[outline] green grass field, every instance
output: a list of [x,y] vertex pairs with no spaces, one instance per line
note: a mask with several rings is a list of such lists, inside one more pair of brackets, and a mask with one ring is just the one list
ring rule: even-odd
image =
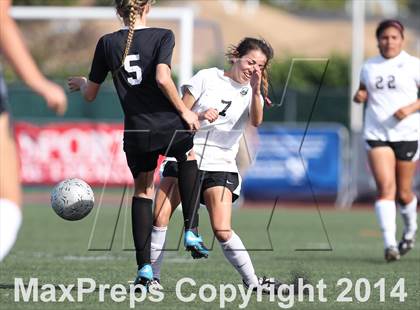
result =
[[[315,301],[311,303],[306,295],[301,302],[296,295],[291,309],[420,309],[420,247],[415,248],[398,262],[387,264],[383,258],[382,240],[377,229],[374,213],[366,210],[341,211],[328,209],[321,212],[332,247],[332,251],[321,251],[330,247],[315,207],[303,209],[283,209],[280,205],[274,212],[269,229],[271,242],[266,232],[271,213],[271,209],[244,209],[235,211],[233,215],[233,227],[248,248],[256,270],[259,275],[273,276],[287,282],[293,281],[295,275],[303,275],[315,286],[322,278],[327,287],[323,290],[326,302],[318,301],[319,294],[315,291]],[[93,278],[97,285],[107,283],[113,285],[118,283],[128,286],[127,281],[133,279],[136,269],[134,255],[132,251],[130,214],[128,208],[122,208],[111,251],[104,250],[110,246],[119,209],[106,206],[100,208],[91,247],[103,251],[88,251],[88,244],[97,209],[86,218],[77,222],[67,222],[56,216],[47,204],[34,203],[25,206],[23,223],[17,243],[11,253],[0,265],[0,309],[129,309],[129,299],[119,303],[111,300],[109,290],[105,292],[104,302],[98,302],[98,290],[84,297],[82,302],[77,302],[77,292],[71,291],[76,302],[30,302],[14,302],[14,278],[23,278],[26,284],[30,277],[38,278],[40,286],[47,283],[68,285],[77,283],[77,278]],[[181,231],[181,214],[177,211],[169,229],[167,247],[173,250],[166,253],[162,273],[162,283],[165,288],[163,301],[156,303],[147,300],[136,304],[136,309],[185,309],[219,309],[220,285],[230,283],[236,286],[242,282],[240,278],[224,257],[216,241],[209,259],[195,261],[181,248],[176,251]],[[197,282],[196,286],[184,285],[182,291],[185,296],[195,292],[198,296],[193,302],[185,303],[179,300],[175,291],[176,282],[183,277],[191,277]],[[254,294],[246,309],[281,309],[277,296],[272,302],[265,295],[260,302]],[[199,286],[209,282],[217,288],[217,298],[211,302],[204,302],[198,297]],[[212,237],[206,210],[200,209],[201,231],[207,245],[211,244]],[[404,302],[390,296],[391,290],[400,278],[404,279],[406,296]],[[353,299],[349,302],[340,302],[336,300],[346,287],[336,285],[340,278],[349,278],[353,284],[351,289],[345,296]],[[365,297],[366,282],[355,284],[361,278],[366,278],[371,289],[366,302],[357,301],[356,296]],[[384,301],[380,302],[380,290],[373,285],[382,278],[385,279]],[[242,302],[238,289],[236,301],[226,304],[226,309],[238,309]],[[311,249],[317,251],[296,251],[296,249]],[[57,299],[62,295],[57,286]],[[288,300],[284,304],[292,305]]]

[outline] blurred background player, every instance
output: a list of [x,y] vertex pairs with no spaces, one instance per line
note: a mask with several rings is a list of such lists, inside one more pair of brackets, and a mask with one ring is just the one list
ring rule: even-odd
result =
[[[74,91],[81,91],[85,100],[92,101],[96,98],[101,84],[105,79],[108,72],[112,72],[113,80],[125,115],[124,126],[124,149],[129,167],[133,176],[135,188],[132,203],[132,225],[138,270],[135,284],[150,285],[153,277],[150,261],[150,236],[153,222],[152,205],[154,192],[153,177],[159,155],[174,156],[178,161],[180,173],[179,178],[181,200],[183,205],[186,230],[194,225],[189,221],[196,209],[197,198],[198,188],[194,189],[198,173],[197,164],[192,152],[187,157],[186,153],[192,149],[193,137],[190,130],[197,130],[199,126],[197,115],[186,108],[178,94],[177,89],[171,77],[171,60],[175,42],[172,30],[160,28],[150,28],[146,26],[146,18],[151,8],[153,0],[115,0],[117,12],[123,19],[125,27],[118,31],[104,35],[97,44],[88,81],[85,77],[72,77],[68,79],[69,90]],[[194,252],[203,240],[196,235],[187,248]]]
[[[22,198],[20,182],[19,162],[15,144],[9,115],[6,104],[7,98],[6,89],[0,66],[0,261],[5,257],[14,244],[21,222],[21,212]],[[45,78],[36,65],[28,51],[23,41],[22,36],[15,22],[10,16],[11,0],[0,0],[0,49],[18,76],[35,92],[42,96],[50,108],[60,115],[65,113],[67,106],[67,100],[64,92],[62,88]]]
[[[225,71],[214,68],[199,71],[190,81],[183,85],[183,99],[186,105],[198,114],[201,122],[201,126],[194,139],[194,151],[197,157],[201,174],[201,201],[207,206],[213,231],[220,244],[226,258],[240,274],[246,286],[261,287],[267,291],[273,286],[277,289],[279,285],[278,281],[257,277],[250,257],[244,245],[238,235],[232,230],[231,225],[232,202],[238,198],[240,186],[237,164],[235,160],[238,150],[239,142],[248,123],[256,127],[262,123],[263,117],[263,105],[264,101],[261,95],[261,87],[266,98],[268,89],[267,74],[268,65],[273,56],[273,51],[270,45],[263,40],[252,38],[245,38],[237,46],[233,46],[227,54],[231,66],[230,70]],[[177,206],[179,202],[176,185],[176,180],[178,173],[175,162],[169,161],[164,167],[162,185],[157,194],[156,199],[154,228],[152,234],[152,265],[157,282],[160,277],[160,267],[162,260],[167,227],[171,213]]]
[[[417,199],[412,189],[416,165],[419,155],[420,121],[420,101],[418,97],[418,89],[420,85],[420,60],[402,50],[404,39],[404,26],[397,20],[385,20],[378,25],[376,35],[380,55],[367,60],[362,67],[359,89],[353,98],[357,103],[367,102],[364,125],[364,137],[368,151],[369,163],[376,182],[378,191],[375,209],[383,235],[385,250],[385,260],[390,261],[397,260],[414,246],[415,236],[417,228]],[[402,238],[397,247],[396,234],[396,200],[405,225]]]

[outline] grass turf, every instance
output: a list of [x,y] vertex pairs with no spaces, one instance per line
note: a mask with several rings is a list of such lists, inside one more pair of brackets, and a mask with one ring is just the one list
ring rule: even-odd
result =
[[[296,209],[283,209],[279,205],[271,217],[271,209],[249,209],[235,210],[233,214],[233,227],[249,250],[257,274],[271,276],[290,282],[298,275],[304,275],[307,280],[315,286],[322,278],[327,286],[324,291],[327,302],[319,302],[316,289],[314,302],[308,301],[307,295],[302,302],[295,295],[292,309],[402,309],[420,309],[420,247],[415,248],[398,262],[387,264],[383,258],[382,240],[379,233],[373,212],[362,210],[339,211],[330,209],[321,211],[327,235],[324,230],[316,208]],[[72,294],[76,302],[30,302],[14,302],[14,278],[22,278],[26,284],[30,277],[38,278],[40,286],[45,283],[70,285],[77,283],[77,278],[93,278],[97,285],[107,283],[113,285],[119,283],[127,286],[127,281],[134,279],[136,267],[132,250],[130,215],[126,202],[119,215],[119,220],[113,238],[118,209],[104,205],[82,220],[77,222],[68,222],[61,219],[46,205],[34,204],[25,206],[23,224],[16,245],[9,255],[0,265],[0,304],[2,309],[129,309],[129,299],[119,303],[112,300],[109,291],[105,292],[104,302],[98,302],[98,290],[84,297],[82,302],[77,302],[77,292],[73,289]],[[243,303],[237,285],[241,283],[240,277],[225,259],[216,241],[209,259],[195,261],[181,248],[177,250],[182,229],[181,212],[176,212],[169,228],[167,247],[170,251],[166,252],[162,272],[162,283],[165,289],[163,302],[155,303],[147,300],[136,304],[136,308],[147,309],[157,308],[164,309],[219,309],[220,285],[230,283],[236,286],[237,292],[236,300],[225,305],[227,309],[236,309]],[[196,286],[184,285],[182,292],[186,296],[192,293],[198,294],[196,299],[188,304],[180,301],[175,292],[176,282],[183,277],[194,278]],[[260,302],[254,294],[248,305],[247,309],[281,309],[277,296],[272,302],[265,295]],[[356,301],[355,282],[361,278],[367,278],[371,289],[367,302]],[[199,287],[208,282],[217,288],[217,298],[211,302],[203,302],[198,295]],[[211,245],[213,240],[206,210],[202,208],[200,212],[201,232],[207,244]],[[400,278],[404,279],[406,296],[404,303],[390,296],[390,292]],[[337,286],[337,281],[342,278],[349,278],[353,284],[346,296],[353,299],[349,302],[338,302],[337,297],[345,290],[345,285]],[[385,302],[380,302],[379,289],[373,286],[381,277],[385,279]],[[88,243],[98,210],[95,229],[90,246],[97,251],[88,251]],[[362,284],[359,291],[362,298],[366,287]],[[61,290],[56,287],[57,299],[61,296]],[[329,252],[327,234],[332,247]],[[295,251],[301,248],[308,251]],[[206,295],[211,295],[208,289]]]

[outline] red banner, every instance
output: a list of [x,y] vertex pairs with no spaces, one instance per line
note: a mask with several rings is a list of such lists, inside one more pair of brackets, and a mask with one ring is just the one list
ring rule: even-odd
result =
[[[18,121],[15,125],[16,138],[20,155],[21,169],[21,176],[23,184],[54,184],[66,178],[77,177],[92,185],[123,185],[133,183],[132,175],[127,165],[126,159],[122,144],[123,138],[123,124],[97,123],[54,123],[42,125],[36,125]],[[156,182],[159,174],[155,174]]]

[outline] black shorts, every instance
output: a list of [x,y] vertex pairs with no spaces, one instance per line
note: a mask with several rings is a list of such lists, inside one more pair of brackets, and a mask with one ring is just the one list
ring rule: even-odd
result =
[[[234,192],[239,184],[239,180],[238,173],[230,172],[201,171],[202,175],[202,186],[200,192],[200,203],[205,204],[203,194],[206,189],[218,186],[222,186],[226,188],[231,191],[232,195],[232,202],[236,201],[240,196]],[[177,162],[173,161],[168,161],[165,165],[162,174],[163,177],[178,177],[178,166]]]
[[140,172],[144,172],[153,171],[157,167],[157,163],[159,155],[174,157],[179,161],[185,161],[187,157],[186,153],[192,149],[193,145],[193,136],[190,136],[174,144],[168,149],[168,147],[162,148],[162,149],[150,152],[140,152],[133,147],[125,147],[124,150],[126,154],[127,163],[134,178],[137,178]]
[[390,147],[393,151],[397,160],[404,161],[415,161],[419,158],[418,141],[404,141],[392,142],[388,141],[370,140],[366,140],[367,147],[369,149],[377,147]]

